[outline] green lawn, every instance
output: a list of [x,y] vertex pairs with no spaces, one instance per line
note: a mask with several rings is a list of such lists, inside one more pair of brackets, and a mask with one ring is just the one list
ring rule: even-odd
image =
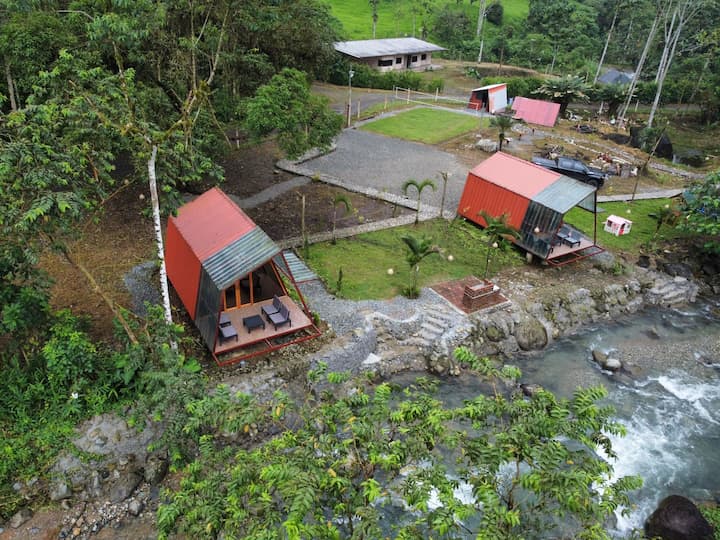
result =
[[[345,40],[372,39],[372,8],[367,0],[325,0],[326,4],[330,6],[333,14],[343,25]],[[378,6],[378,19],[376,33],[376,38],[402,37],[413,35],[413,14],[411,6],[416,4],[416,0],[393,0],[393,2],[380,2]],[[504,22],[520,22],[527,17],[529,7],[528,0],[503,0],[504,16]],[[432,26],[432,17],[423,12],[415,15],[415,36],[420,37],[420,28],[424,26],[428,28]],[[467,13],[473,28],[477,20],[479,4],[475,2],[471,4],[463,2],[459,5]],[[448,0],[430,0],[433,8],[438,9],[445,4]],[[433,37],[431,33],[428,38],[431,42]]]
[[[642,246],[653,240],[656,227],[656,221],[648,215],[659,211],[667,204],[672,205],[673,201],[669,199],[656,199],[654,200],[637,200],[631,203],[618,202],[612,203],[598,203],[604,212],[598,214],[598,230],[597,243],[602,247],[615,251],[621,251],[633,253],[639,252]],[[593,226],[592,214],[575,207],[565,217],[565,221],[575,226],[592,237]],[[630,234],[621,236],[615,236],[603,230],[603,225],[607,217],[613,214],[633,221]],[[679,238],[680,233],[667,225],[663,225],[655,240]]]
[[[443,256],[434,254],[427,257],[420,263],[419,286],[423,286],[472,275],[483,277],[487,245],[481,230],[472,224],[461,220],[450,222],[438,219],[415,226],[402,227],[363,234],[352,238],[338,240],[336,245],[322,243],[311,246],[308,264],[325,282],[330,290],[337,291],[338,270],[342,267],[343,277],[340,295],[350,299],[381,299],[396,296],[411,282],[410,267],[405,259],[407,248],[400,238],[404,235],[430,236],[435,244],[442,248]],[[525,260],[519,250],[509,247],[505,250],[494,249],[489,272],[490,276],[503,267],[523,264]],[[390,267],[394,273],[388,274]]]
[[394,116],[377,120],[363,125],[361,129],[397,138],[431,144],[436,144],[471,131],[479,129],[487,124],[487,119],[478,118],[468,115],[441,110],[426,108],[417,108]]

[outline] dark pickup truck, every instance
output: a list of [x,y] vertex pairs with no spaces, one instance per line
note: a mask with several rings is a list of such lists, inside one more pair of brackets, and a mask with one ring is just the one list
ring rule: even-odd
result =
[[537,157],[533,157],[531,161],[535,164],[586,183],[598,189],[602,187],[608,178],[608,174],[597,168],[589,167],[580,160],[574,158],[564,157],[559,157],[555,159],[549,159]]

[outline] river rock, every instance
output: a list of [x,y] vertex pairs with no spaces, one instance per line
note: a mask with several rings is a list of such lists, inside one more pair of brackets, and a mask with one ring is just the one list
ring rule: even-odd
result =
[[113,481],[109,488],[108,495],[109,500],[114,503],[118,503],[123,501],[129,497],[142,480],[142,477],[138,474],[134,472],[120,475],[121,476]]
[[689,279],[693,279],[693,273],[691,268],[687,264],[681,263],[664,263],[662,266],[662,270],[667,274],[674,277],[679,276]]
[[143,502],[137,499],[133,499],[128,505],[128,511],[132,516],[136,517],[143,511],[144,507]]
[[608,358],[608,355],[604,352],[598,349],[593,349],[592,352],[593,360],[597,363],[602,366],[604,365]]
[[531,317],[527,317],[519,322],[516,326],[515,331],[515,337],[520,348],[525,351],[540,350],[546,347],[548,343],[548,335],[544,325],[538,319]]
[[49,496],[52,501],[58,501],[72,497],[72,490],[70,484],[63,478],[55,481],[50,488]]
[[32,518],[33,512],[28,508],[22,508],[14,514],[11,518],[8,523],[11,528],[16,529]]
[[693,502],[683,496],[672,495],[662,500],[657,508],[645,523],[645,533],[649,538],[658,537],[664,540],[712,540],[714,536],[713,528],[700,512]]
[[527,397],[533,397],[538,391],[542,390],[542,386],[538,384],[529,384],[521,383],[519,386],[523,393]]
[[608,370],[613,372],[618,371],[623,367],[621,361],[615,358],[607,358],[603,367]]
[[144,478],[147,483],[151,485],[156,485],[160,484],[167,474],[168,466],[167,455],[163,452],[157,452],[148,456],[144,469]]

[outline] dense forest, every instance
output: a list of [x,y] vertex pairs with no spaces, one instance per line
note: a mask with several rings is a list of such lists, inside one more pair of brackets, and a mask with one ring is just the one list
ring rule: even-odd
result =
[[[311,80],[329,80],[346,66],[334,55],[333,42],[349,36],[328,3],[317,0],[0,0],[0,294],[0,439],[0,518],[4,521],[26,502],[26,493],[12,486],[40,477],[34,497],[47,496],[46,471],[82,419],[122,409],[136,426],[149,418],[164,422],[163,447],[185,479],[158,514],[161,534],[181,531],[193,537],[269,537],[316,538],[373,538],[383,534],[378,478],[396,477],[408,463],[431,462],[435,445],[465,452],[467,471],[477,471],[479,463],[497,466],[473,477],[486,510],[477,522],[508,539],[552,524],[548,512],[572,514],[587,538],[605,538],[603,519],[619,506],[630,504],[626,494],[640,483],[635,477],[611,480],[611,467],[593,454],[553,442],[564,437],[611,450],[606,432],[622,432],[608,409],[595,403],[604,397],[603,389],[580,391],[569,401],[542,391],[531,401],[507,399],[498,392],[449,412],[424,392],[433,384],[421,383],[410,392],[362,383],[350,396],[319,390],[315,400],[297,406],[286,394],[262,405],[222,390],[209,395],[199,362],[185,356],[185,335],[166,310],[151,308],[146,318],[135,317],[109,295],[73,251],[72,243],[118,193],[136,183],[150,183],[154,223],[176,209],[183,193],[199,182],[223,178],[218,159],[229,146],[228,132],[237,128],[247,134],[247,144],[273,133],[282,151],[293,157],[312,147],[327,146],[342,122],[309,88]],[[720,8],[717,0],[530,1],[527,18],[503,19],[503,3],[412,1],[418,33],[447,47],[449,57],[475,60],[483,46],[483,59],[526,66],[551,74],[580,76],[591,83],[601,62],[641,70],[647,99],[699,104],[708,123],[720,115]],[[453,501],[453,485],[440,465],[414,469],[402,495],[416,512],[398,535],[406,539],[456,533],[475,508]],[[106,343],[92,339],[86,321],[70,311],[51,309],[50,278],[39,261],[51,250],[76,269],[115,317],[116,337]],[[537,466],[521,480],[538,493],[537,503],[526,513],[499,494],[497,468],[507,463],[525,464],[532,459]],[[716,179],[698,188],[695,204],[704,210],[686,220],[689,229],[712,237],[718,233]],[[462,352],[466,364],[491,380],[518,379],[519,374]],[[451,421],[511,434],[502,448],[477,431],[469,442]],[[393,0],[362,2],[370,38],[373,9],[393,4]],[[347,379],[318,370],[309,377],[340,387]],[[251,437],[258,427],[279,436],[266,446]],[[428,511],[431,484],[448,505]],[[119,178],[118,162],[129,162],[133,174]],[[231,432],[241,442],[239,451],[222,438]]]

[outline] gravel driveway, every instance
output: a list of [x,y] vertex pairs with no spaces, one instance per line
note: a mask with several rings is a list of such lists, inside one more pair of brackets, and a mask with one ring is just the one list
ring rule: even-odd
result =
[[[445,202],[445,209],[456,211],[469,169],[457,160],[454,155],[423,144],[405,141],[355,129],[345,129],[337,139],[337,147],[335,151],[303,163],[303,166],[320,173],[331,175],[351,184],[365,188],[374,188],[378,191],[403,196],[402,185],[408,179],[422,180],[430,177],[435,183],[437,188],[434,193],[427,187],[423,192],[422,197],[423,203],[439,207],[442,193],[442,182],[439,172],[446,171],[450,173]],[[411,188],[409,193],[411,201],[416,199],[416,192]]]

